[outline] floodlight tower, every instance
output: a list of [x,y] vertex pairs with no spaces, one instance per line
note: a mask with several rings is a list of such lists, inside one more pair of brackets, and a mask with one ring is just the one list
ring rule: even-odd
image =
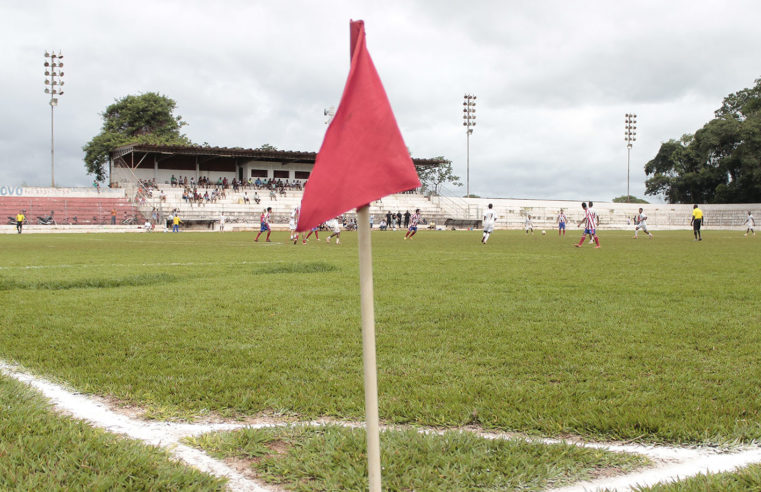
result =
[[58,97],[64,94],[62,88],[64,84],[63,78],[64,74],[63,69],[64,64],[62,63],[63,56],[60,50],[57,56],[53,50],[49,53],[46,51],[44,55],[45,59],[44,65],[45,69],[45,93],[50,94],[51,120],[51,186],[55,188],[54,167],[54,109],[58,103]]
[[466,126],[466,167],[466,196],[470,197],[469,184],[469,138],[473,131],[473,128],[476,124],[475,120],[476,118],[476,95],[466,94],[464,95],[463,110],[463,126]]
[[633,142],[636,141],[636,128],[637,120],[636,122],[637,115],[633,113],[627,113],[625,116],[625,138],[627,149],[627,204],[630,200],[629,182],[630,168],[630,155]]

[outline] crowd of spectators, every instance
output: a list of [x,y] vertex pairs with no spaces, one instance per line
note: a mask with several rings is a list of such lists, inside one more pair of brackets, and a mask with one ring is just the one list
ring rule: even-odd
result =
[[212,188],[225,190],[230,189],[236,192],[242,189],[267,190],[273,191],[277,194],[285,195],[286,191],[291,190],[302,190],[306,180],[290,179],[258,178],[239,179],[235,178],[229,181],[227,177],[220,177],[215,181],[206,176],[200,176],[196,183],[195,177],[181,176],[177,177],[172,173],[169,184],[173,187],[188,187],[191,189],[200,188],[207,189]]

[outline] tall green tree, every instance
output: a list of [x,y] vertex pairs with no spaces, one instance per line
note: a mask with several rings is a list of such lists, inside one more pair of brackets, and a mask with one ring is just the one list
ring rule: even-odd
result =
[[722,105],[715,113],[715,117],[693,135],[685,135],[679,140],[670,140],[662,144],[656,156],[645,165],[645,173],[650,177],[646,182],[646,195],[662,195],[671,203],[724,203],[733,202],[738,203],[761,202],[761,79],[756,79],[754,87],[741,90],[724,98]]
[[612,199],[612,203],[631,203],[648,204],[649,202],[643,199],[637,198],[636,196],[630,195],[628,197],[625,195],[623,195]]
[[119,146],[131,143],[162,145],[193,145],[185,135],[180,133],[181,128],[187,124],[181,117],[173,115],[177,104],[172,99],[154,92],[150,92],[139,95],[129,95],[117,100],[102,113],[103,125],[100,133],[83,146],[85,164],[88,174],[93,174],[98,181],[105,181],[110,152]]
[[454,174],[451,161],[446,159],[442,155],[433,159],[440,161],[440,164],[434,166],[422,165],[415,166],[424,191],[429,191],[435,194],[439,194],[441,186],[446,183],[450,183],[456,186],[461,186],[462,184],[459,177]]

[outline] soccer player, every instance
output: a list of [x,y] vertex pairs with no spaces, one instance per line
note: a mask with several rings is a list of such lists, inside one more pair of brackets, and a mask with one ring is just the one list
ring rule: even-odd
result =
[[[588,209],[591,214],[594,218],[594,225],[595,231],[599,224],[599,217],[596,212],[596,211],[593,206],[593,202],[589,200],[588,205]],[[590,237],[590,245],[594,242]]]
[[634,216],[635,230],[634,239],[638,239],[638,232],[641,228],[649,237],[651,240],[654,236],[648,231],[646,223],[647,217],[643,212],[643,208],[639,208],[639,213]]
[[557,219],[559,236],[564,236],[566,231],[567,216],[563,213],[565,212],[561,208],[558,216]]
[[748,211],[746,220],[744,224],[748,226],[744,235],[746,238],[748,235],[748,233],[752,233],[753,236],[755,236],[755,232],[754,229],[755,225],[755,221],[751,213],[751,211]]
[[293,242],[293,244],[297,244],[298,239],[299,235],[297,231],[296,232],[297,224],[299,219],[300,211],[300,205],[297,205],[291,212],[289,224],[290,234],[290,238]]
[[483,220],[483,234],[481,242],[485,245],[489,239],[490,235],[493,231],[494,226],[497,219],[496,213],[493,209],[493,204],[489,203],[487,209],[484,213]]
[[533,235],[533,224],[531,219],[531,215],[529,214],[526,219],[524,225],[526,234],[530,233],[529,232]]
[[414,214],[411,214],[409,218],[409,224],[407,233],[405,235],[404,240],[411,239],[416,233],[418,228],[418,224],[420,219],[420,209],[416,209]]
[[329,243],[332,237],[336,236],[336,244],[340,244],[341,225],[338,220],[338,218],[334,218],[326,222],[326,225],[332,230],[332,234],[326,239],[326,242]]
[[16,226],[18,234],[21,234],[22,232],[23,223],[25,219],[25,216],[22,209],[22,211],[19,211],[16,217]]
[[691,220],[691,224],[693,228],[694,240],[698,241],[702,241],[701,227],[703,220],[703,214],[701,210],[696,203],[693,208],[692,216]]
[[600,248],[599,240],[596,234],[596,225],[594,213],[588,209],[586,202],[582,202],[582,207],[584,211],[584,217],[577,223],[577,227],[584,223],[584,230],[580,242],[574,246],[579,248],[582,246],[587,235],[591,238],[589,239],[594,241],[596,245],[595,248]]
[[266,242],[271,242],[270,239],[271,230],[270,225],[270,216],[272,209],[271,207],[267,207],[260,216],[260,230],[255,239],[255,242],[257,242],[261,234],[265,231],[267,231]]
[[320,241],[318,235],[319,230],[319,226],[315,226],[317,227],[312,228],[309,233],[305,236],[303,240],[303,244],[306,244],[309,237],[314,233],[317,240],[318,241]]

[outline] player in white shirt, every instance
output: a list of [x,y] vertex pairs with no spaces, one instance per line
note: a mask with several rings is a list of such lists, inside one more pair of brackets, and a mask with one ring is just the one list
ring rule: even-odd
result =
[[497,219],[497,215],[493,209],[493,204],[489,203],[487,211],[486,210],[484,214],[483,219],[483,235],[481,240],[482,244],[486,244],[494,228]]
[[336,244],[340,244],[341,225],[338,218],[334,218],[326,222],[327,227],[332,230],[331,235],[325,241],[329,243],[332,237],[336,236]]
[[294,241],[293,244],[297,243],[299,235],[296,231],[297,225],[299,219],[300,211],[300,206],[298,205],[291,211],[289,223],[290,236],[290,240]]
[[652,233],[649,232],[646,224],[647,216],[643,212],[643,208],[639,208],[639,213],[634,216],[635,230],[634,239],[638,239],[638,231],[641,229],[648,235],[651,240],[653,237]]
[[530,233],[533,234],[533,224],[531,219],[531,215],[527,215],[527,217],[525,221],[524,226],[526,234]]
[[752,233],[753,236],[755,236],[755,229],[754,231],[755,224],[755,220],[752,215],[750,210],[746,213],[748,214],[745,223],[744,223],[747,227],[746,231],[744,235],[744,236],[748,237],[748,233]]

